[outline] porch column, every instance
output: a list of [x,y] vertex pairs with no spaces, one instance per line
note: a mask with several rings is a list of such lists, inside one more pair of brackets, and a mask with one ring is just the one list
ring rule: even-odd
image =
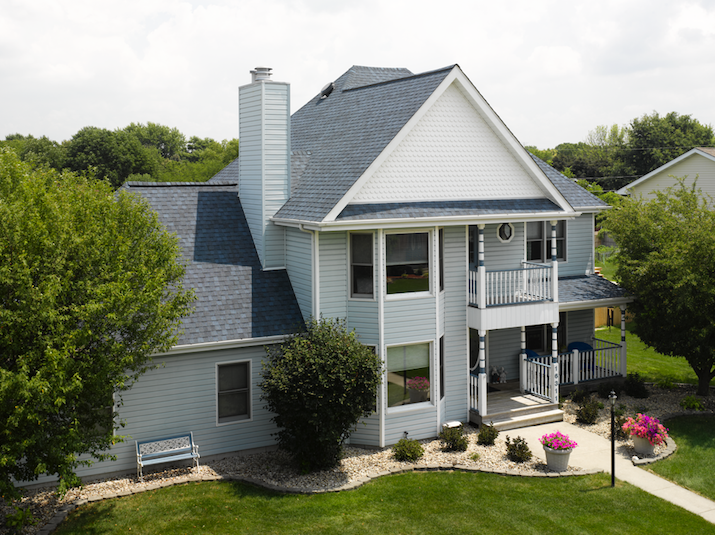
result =
[[484,260],[484,234],[485,224],[478,224],[478,262],[477,273],[478,308],[482,309],[486,308],[486,276]]
[[521,326],[521,341],[520,364],[520,391],[522,394],[525,393],[527,385],[526,370],[526,331],[525,326]]
[[559,302],[558,287],[558,270],[557,251],[556,230],[557,220],[551,220],[551,250],[552,272],[552,298],[553,302]]
[[621,315],[621,337],[620,360],[620,373],[623,377],[627,377],[627,355],[626,332],[626,305],[620,305]]
[[485,344],[486,330],[479,330],[479,342],[478,365],[478,412],[482,417],[487,414],[487,384],[486,363]]
[[560,382],[558,358],[558,338],[557,334],[558,326],[558,322],[552,324],[552,364],[550,369],[551,373],[550,381],[551,387],[551,399],[552,403],[558,403],[559,399],[560,386]]

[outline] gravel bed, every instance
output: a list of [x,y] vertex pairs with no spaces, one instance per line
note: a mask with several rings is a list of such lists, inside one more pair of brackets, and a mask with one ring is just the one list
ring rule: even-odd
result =
[[[61,510],[80,500],[97,500],[110,495],[135,493],[145,489],[210,477],[243,478],[272,487],[294,491],[330,491],[383,472],[458,466],[487,471],[496,471],[518,475],[543,475],[548,472],[545,463],[537,459],[521,464],[510,461],[506,456],[505,436],[518,437],[519,429],[500,433],[493,447],[477,446],[477,429],[466,425],[465,430],[469,444],[467,452],[443,452],[439,440],[422,440],[425,455],[416,463],[400,463],[393,458],[391,449],[366,449],[347,445],[339,466],[334,469],[303,475],[292,467],[286,455],[279,451],[229,457],[201,465],[199,474],[188,468],[173,469],[147,474],[143,483],[135,477],[124,477],[90,482],[79,488],[71,490],[60,500],[51,487],[37,488],[25,491],[20,507],[30,507],[38,522],[22,533],[35,534]],[[679,403],[685,395],[694,394],[694,387],[680,385],[671,391],[649,386],[651,397],[640,400],[621,394],[615,405],[626,405],[626,415],[633,416],[640,411],[662,419],[670,415],[683,413]],[[563,404],[564,420],[610,439],[610,412],[607,399],[595,425],[584,425],[575,420],[577,405],[567,399]],[[705,399],[707,413],[715,413],[715,398]],[[3,517],[12,511],[10,505],[0,500],[0,513]],[[0,526],[0,535],[10,532]],[[578,469],[570,467],[568,472],[579,473]]]

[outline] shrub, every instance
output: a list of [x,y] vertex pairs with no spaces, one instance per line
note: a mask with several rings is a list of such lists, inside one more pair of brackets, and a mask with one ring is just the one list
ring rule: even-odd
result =
[[481,458],[480,457],[479,453],[475,452],[471,454],[470,457],[471,460],[476,462],[477,461]]
[[595,399],[590,398],[583,402],[577,411],[577,421],[588,425],[595,424],[598,418],[599,410],[604,406]]
[[672,390],[676,387],[672,379],[668,377],[662,379],[658,381],[657,386],[662,389],[665,390]]
[[573,402],[577,403],[581,403],[585,400],[590,397],[590,395],[588,391],[580,389],[577,389],[571,394],[571,398]]
[[482,445],[489,446],[494,445],[499,432],[493,425],[483,423],[481,424],[477,439],[477,444]]
[[423,456],[424,450],[421,444],[417,440],[405,438],[401,438],[392,448],[393,454],[396,460],[403,462],[414,462]]
[[440,433],[439,438],[443,444],[443,449],[446,451],[466,451],[468,446],[468,441],[467,437],[463,435],[463,426],[461,425],[458,427],[444,427]]
[[514,462],[521,463],[529,461],[532,457],[532,453],[529,448],[524,438],[518,436],[511,441],[509,436],[506,436],[507,457]]
[[640,374],[636,372],[637,373],[629,373],[625,381],[624,388],[626,394],[632,397],[642,399],[646,398],[650,395],[644,381],[644,380]]
[[685,397],[680,401],[681,407],[685,410],[695,410],[699,411],[706,410],[701,400],[693,395],[689,395]]
[[369,416],[374,410],[377,388],[380,382],[380,359],[371,349],[360,343],[353,332],[347,332],[344,321],[328,319],[307,321],[305,331],[294,335],[282,345],[267,348],[268,357],[263,366],[261,387],[268,410],[274,413],[273,421],[279,429],[277,433],[279,447],[289,453],[300,469],[304,471],[333,467],[338,463],[342,445],[361,417]]

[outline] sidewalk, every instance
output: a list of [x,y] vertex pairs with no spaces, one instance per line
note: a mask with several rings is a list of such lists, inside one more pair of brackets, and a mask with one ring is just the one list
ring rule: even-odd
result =
[[[525,439],[534,455],[545,461],[545,453],[538,439],[543,435],[557,430],[567,435],[578,443],[578,447],[573,450],[569,462],[570,466],[577,467],[587,470],[601,470],[611,474],[611,441],[567,422],[558,422],[508,431],[509,436],[520,436]],[[715,502],[694,493],[634,465],[631,460],[631,453],[624,447],[616,445],[616,465],[615,470],[616,478],[629,483],[698,515],[715,525]]]

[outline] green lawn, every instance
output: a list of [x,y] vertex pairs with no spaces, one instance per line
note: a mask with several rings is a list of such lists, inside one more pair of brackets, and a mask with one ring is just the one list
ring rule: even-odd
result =
[[[697,385],[697,377],[685,358],[665,356],[646,346],[636,335],[631,332],[634,324],[631,322],[626,324],[627,359],[627,369],[630,374],[636,372],[644,377],[645,381],[657,383],[662,380],[670,380],[676,383],[685,383]],[[596,337],[620,344],[620,326],[596,329]],[[710,384],[715,386],[715,378]]]
[[526,478],[477,473],[420,472],[383,477],[354,491],[306,496],[278,494],[240,483],[208,482],[182,485],[83,506],[71,514],[54,533],[60,535],[86,533],[116,534],[132,532],[146,534],[172,533],[351,534],[457,534],[461,533],[514,534],[654,533],[689,534],[712,533],[714,526],[703,519],[621,481],[612,489],[608,474],[562,478]]
[[668,458],[650,465],[649,469],[661,476],[711,499],[715,501],[715,415],[693,415],[675,418],[663,423],[669,428],[669,434],[677,444],[678,448],[674,454]]

